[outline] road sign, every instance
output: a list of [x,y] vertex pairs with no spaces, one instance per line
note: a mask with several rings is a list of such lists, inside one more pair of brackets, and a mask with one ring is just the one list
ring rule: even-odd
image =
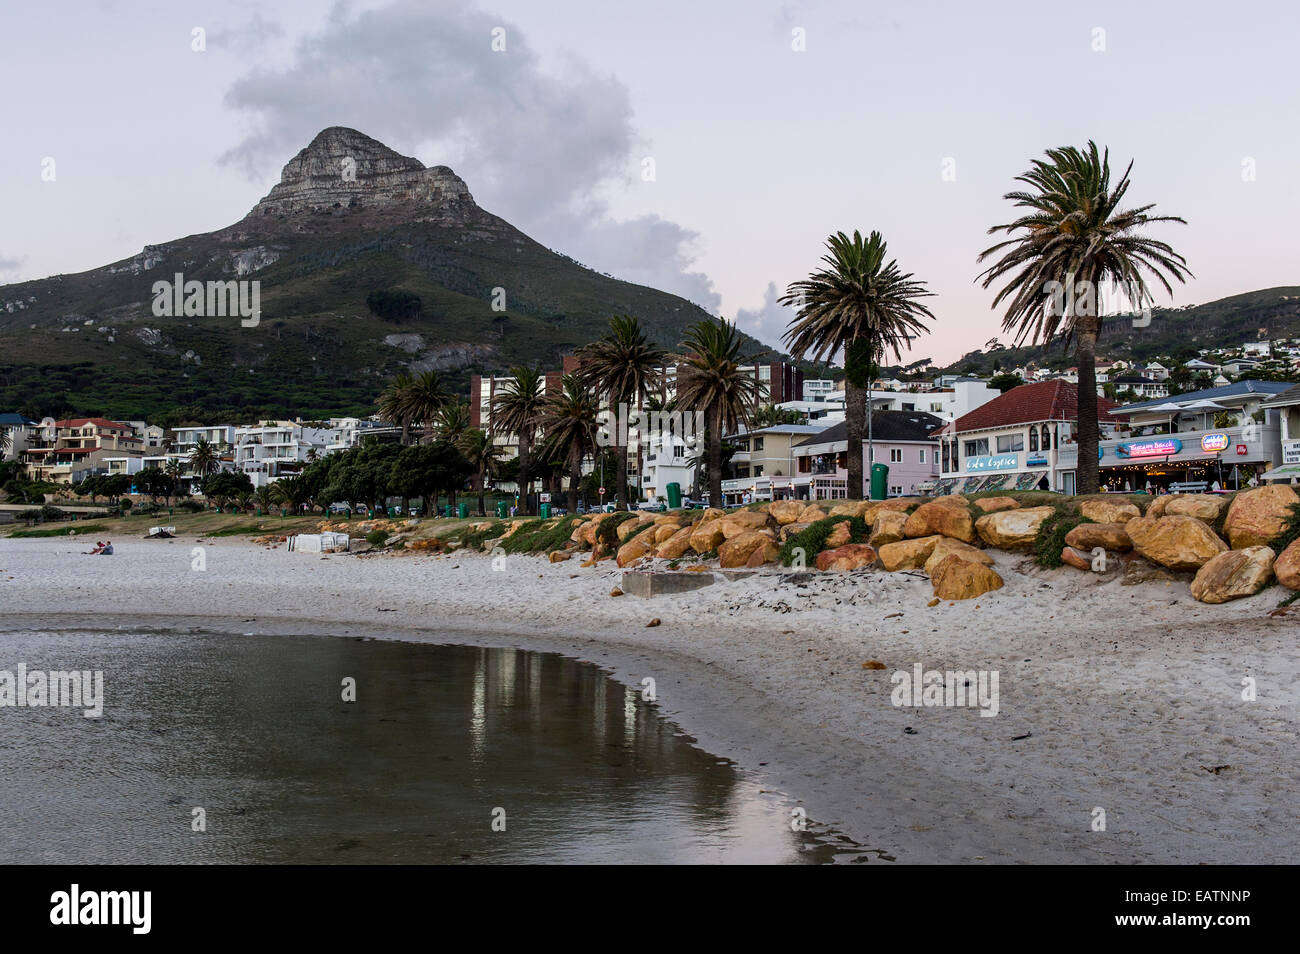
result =
[[599,490],[599,494],[602,496],[606,494],[606,488],[604,487],[600,487]]
[[551,503],[551,493],[540,493],[540,503]]

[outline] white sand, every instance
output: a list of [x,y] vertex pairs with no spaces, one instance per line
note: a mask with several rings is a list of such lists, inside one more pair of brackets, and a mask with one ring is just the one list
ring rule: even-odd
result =
[[[1290,862],[1300,860],[1300,764],[1296,750],[1300,668],[1300,614],[1269,618],[1284,589],[1220,606],[1199,605],[1181,582],[1130,586],[1073,570],[1018,572],[1019,557],[996,554],[1007,586],[976,600],[927,608],[932,589],[919,574],[824,574],[801,586],[772,569],[742,581],[652,600],[607,596],[622,574],[608,562],[593,569],[510,556],[497,571],[487,556],[412,557],[305,554],[225,540],[203,545],[206,571],[191,570],[193,540],[170,541],[117,541],[113,558],[81,556],[85,542],[0,540],[0,627],[174,625],[245,633],[328,632],[555,650],[600,664],[629,685],[654,677],[660,709],[714,753],[736,759],[821,822],[905,862]],[[890,675],[920,662],[927,669],[998,670],[1001,712],[991,719],[970,708],[894,708]],[[1241,701],[1241,679],[1257,679],[1258,701]],[[1091,831],[1095,807],[1106,810],[1106,832]],[[885,663],[883,672],[862,669],[867,659]]]

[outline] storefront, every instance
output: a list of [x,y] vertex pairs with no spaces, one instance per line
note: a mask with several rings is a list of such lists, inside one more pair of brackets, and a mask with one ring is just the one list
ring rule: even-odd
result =
[[1241,427],[1222,428],[1205,431],[1182,431],[1167,435],[1103,441],[1100,446],[1101,484],[1112,490],[1127,492],[1168,490],[1177,485],[1204,484],[1206,489],[1232,490],[1247,486],[1281,461],[1277,427],[1252,424]]

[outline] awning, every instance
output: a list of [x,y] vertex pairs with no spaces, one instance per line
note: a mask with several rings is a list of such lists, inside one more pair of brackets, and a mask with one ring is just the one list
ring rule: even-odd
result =
[[1274,468],[1261,475],[1260,480],[1272,480],[1277,479],[1281,480],[1296,479],[1300,479],[1300,464],[1290,464]]

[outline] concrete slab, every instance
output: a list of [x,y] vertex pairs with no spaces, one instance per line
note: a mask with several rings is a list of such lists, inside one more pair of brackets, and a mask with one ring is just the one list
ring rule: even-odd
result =
[[627,594],[644,598],[692,591],[716,583],[713,572],[662,571],[656,572],[640,570],[624,570],[620,587]]

